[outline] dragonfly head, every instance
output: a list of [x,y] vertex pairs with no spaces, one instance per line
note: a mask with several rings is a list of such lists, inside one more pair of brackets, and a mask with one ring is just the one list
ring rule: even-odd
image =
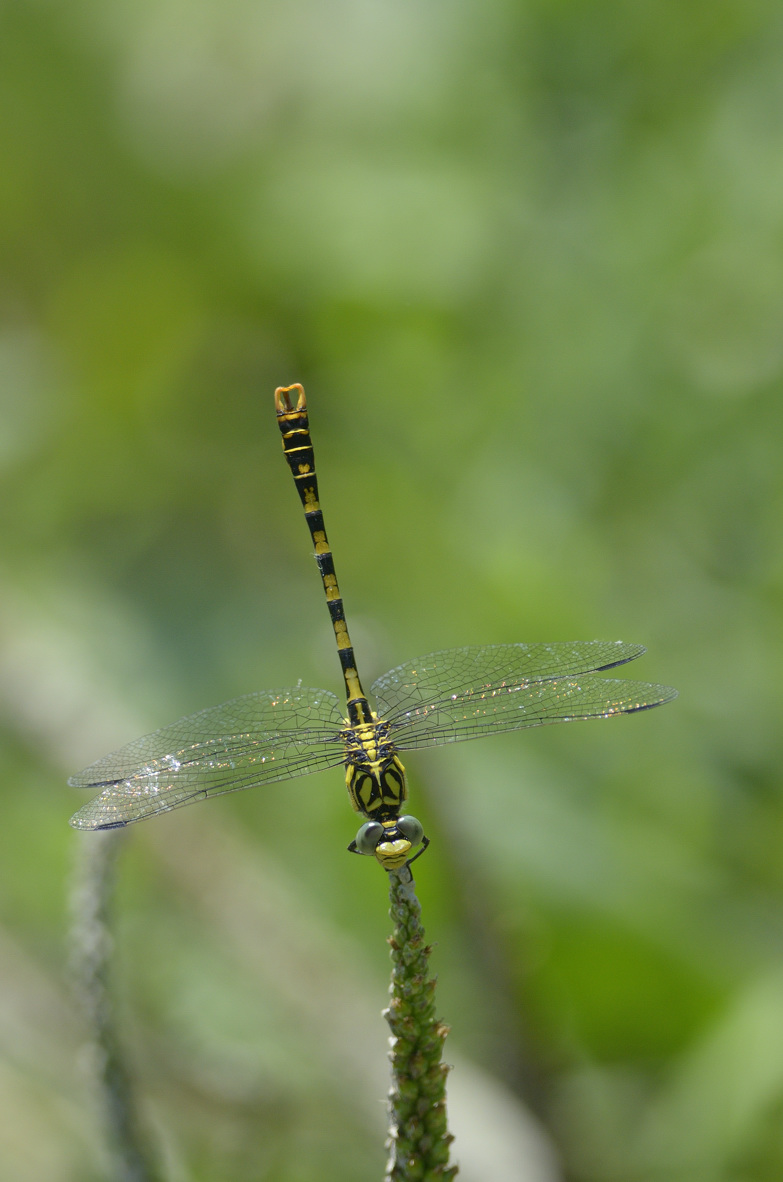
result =
[[361,826],[354,841],[348,847],[351,852],[374,856],[385,870],[399,869],[409,861],[412,850],[423,841],[423,829],[421,823],[413,816],[405,815],[385,822],[369,821]]

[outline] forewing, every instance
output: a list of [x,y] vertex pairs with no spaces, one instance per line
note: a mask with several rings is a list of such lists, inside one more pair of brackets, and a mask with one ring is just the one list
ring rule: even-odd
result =
[[389,717],[391,740],[400,751],[477,738],[489,734],[582,719],[611,717],[616,714],[635,712],[663,704],[677,696],[677,691],[670,687],[626,680],[606,679],[589,674],[579,678],[562,678],[473,690],[445,699],[397,711]]
[[371,688],[380,717],[387,718],[413,705],[426,706],[449,698],[507,688],[517,688],[533,681],[577,677],[583,674],[605,670],[635,659],[646,651],[643,645],[619,642],[592,641],[472,646],[431,653],[394,668],[377,680]]
[[253,693],[202,711],[137,740],[94,763],[68,781],[72,786],[102,788],[101,794],[71,817],[71,825],[80,829],[116,828],[199,799],[262,784],[293,778],[340,764],[344,758],[344,744],[340,735],[344,722],[336,696],[326,690],[296,688]]

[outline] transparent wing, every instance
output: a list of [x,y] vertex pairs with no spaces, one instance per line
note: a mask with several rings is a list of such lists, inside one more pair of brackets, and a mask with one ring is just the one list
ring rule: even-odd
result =
[[371,688],[382,717],[387,717],[400,708],[416,704],[423,705],[457,695],[504,686],[519,686],[529,682],[558,677],[573,677],[592,672],[599,672],[636,659],[646,651],[644,646],[619,642],[591,641],[475,646],[451,649],[428,654],[396,667],[378,679]]
[[262,784],[293,778],[338,765],[344,761],[344,743],[340,733],[345,724],[336,696],[326,690],[296,688],[253,693],[202,711],[133,742],[94,763],[68,781],[72,786],[102,788],[101,794],[71,817],[71,825],[80,829],[116,828],[199,799]]
[[371,687],[377,701],[379,716],[391,724],[390,738],[401,751],[469,739],[488,734],[571,720],[603,717],[650,708],[675,698],[677,692],[669,687],[636,682],[606,679],[594,676],[596,672],[627,662],[644,653],[643,646],[598,641],[585,642],[474,647],[431,654],[390,671]]
[[670,687],[626,680],[605,679],[588,675],[578,680],[557,679],[463,695],[457,698],[401,712],[391,719],[390,739],[400,751],[477,738],[488,734],[542,725],[630,713],[660,705],[677,697],[677,691]]

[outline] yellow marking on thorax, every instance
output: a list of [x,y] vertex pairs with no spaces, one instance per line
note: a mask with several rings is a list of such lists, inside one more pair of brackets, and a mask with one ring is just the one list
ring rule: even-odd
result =
[[364,751],[371,765],[376,769],[382,761],[379,757],[380,741],[377,714],[372,711],[372,721],[361,723],[352,728],[356,746]]
[[374,723],[364,723],[354,728],[354,733],[356,734],[358,746],[364,751],[371,765],[377,766],[379,762],[378,755],[379,745],[377,739],[377,731]]

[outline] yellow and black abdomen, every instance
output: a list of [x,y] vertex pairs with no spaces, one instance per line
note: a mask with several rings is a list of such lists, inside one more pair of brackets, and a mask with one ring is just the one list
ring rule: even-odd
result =
[[[355,657],[345,618],[344,607],[336,576],[333,558],[326,532],[319,497],[314,455],[303,388],[298,384],[276,390],[276,402],[278,422],[283,439],[283,449],[304,508],[306,521],[314,546],[316,560],[323,585],[346,687],[348,709],[351,725],[367,724],[371,721],[372,715],[357,672]],[[291,398],[291,391],[298,393],[295,405]]]

